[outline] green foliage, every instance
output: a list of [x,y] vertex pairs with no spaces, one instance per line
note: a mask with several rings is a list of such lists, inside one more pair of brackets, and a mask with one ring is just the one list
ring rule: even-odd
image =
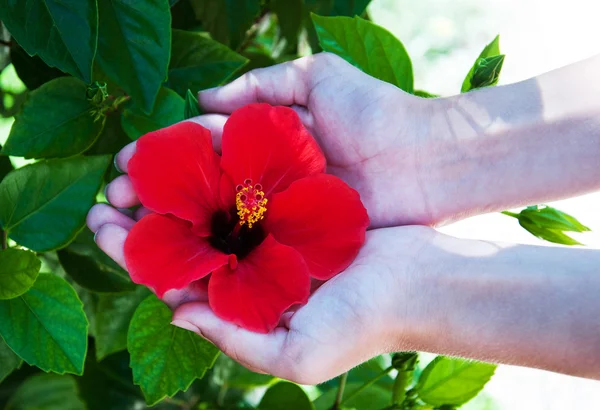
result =
[[6,410],[86,410],[85,404],[79,396],[77,385],[73,376],[60,376],[48,374],[42,374],[33,376],[25,381],[18,389],[11,398],[6,407]]
[[241,45],[245,37],[245,33],[251,27],[254,20],[261,10],[261,0],[191,0],[191,4],[198,19],[203,22],[204,28],[211,34],[212,38],[226,45],[235,50]]
[[165,397],[171,397],[180,390],[186,390],[195,379],[203,376],[207,369],[214,364],[218,351],[213,345],[191,332],[170,325],[172,315],[168,307],[154,296],[150,296],[140,304],[134,314],[129,327],[127,342],[127,348],[131,355],[131,366],[133,370],[134,382],[141,387],[149,405],[153,405]]
[[215,368],[214,373],[220,384],[229,388],[250,389],[256,387],[268,385],[272,383],[275,379],[273,376],[262,374],[252,372],[225,355],[219,355],[215,363]]
[[104,118],[96,120],[92,114],[96,107],[86,99],[86,85],[82,81],[72,77],[62,77],[51,81],[30,93],[20,113],[16,115],[14,124],[2,152],[3,154],[28,158],[41,158],[68,157],[82,153],[92,145],[101,133],[104,125]]
[[[391,394],[390,390],[385,389],[378,385],[374,384],[368,387],[348,400],[348,396],[358,389],[362,387],[364,383],[348,383],[344,390],[344,405],[346,408],[365,409],[382,409],[389,406]],[[330,410],[334,404],[337,393],[337,389],[331,389],[323,394],[314,401],[315,410]]]
[[84,313],[82,303],[73,289],[67,282],[60,278],[51,274],[40,274],[33,287],[26,293],[14,299],[0,301],[0,334],[11,349],[30,365],[34,365],[45,371],[50,371],[61,374],[65,373],[82,374],[87,347],[87,331],[88,323]]
[[419,398],[428,404],[436,406],[448,405],[453,406],[459,406],[467,402],[477,395],[494,374],[496,366],[491,364],[461,359],[442,356],[438,356],[422,371],[416,390]]
[[231,50],[227,47],[211,39],[200,33],[195,33],[178,30],[172,30],[172,51],[169,68],[169,77],[166,85],[177,92],[180,96],[185,97],[187,89],[196,91],[217,86],[227,80],[240,68],[247,63],[247,59]]
[[[0,184],[4,178],[9,172],[13,170],[13,167],[11,162],[9,158],[0,154]],[[2,149],[1,145],[0,147],[0,151]]]
[[302,388],[293,383],[285,382],[279,382],[268,389],[262,399],[258,407],[259,410],[314,410],[315,408]]
[[197,97],[188,89],[186,93],[184,111],[184,119],[188,119],[197,116],[201,115],[201,111],[199,105]]
[[511,212],[503,212],[504,214],[517,218],[521,226],[535,236],[541,239],[551,242],[566,245],[583,245],[563,232],[587,232],[591,230],[588,227],[580,223],[577,219],[572,216],[552,207],[535,205],[523,209],[518,215]]
[[171,43],[169,5],[167,0],[157,0],[133,2],[125,0],[98,0],[100,25],[97,56],[96,61],[102,71],[138,103],[144,113],[151,112],[162,82],[166,79]]
[[[483,71],[488,72],[493,71],[492,80],[495,75],[495,82],[488,84],[489,85],[495,85],[497,82],[503,60],[503,55],[498,65],[498,59],[494,60],[497,62],[493,66],[497,68],[497,70],[482,69],[481,65],[492,67],[492,65],[488,63],[480,63],[483,61],[489,61],[490,58],[500,56],[499,34],[488,45],[486,45],[471,68],[464,81],[461,88],[461,92],[467,92],[473,89],[478,88],[478,84],[482,84],[482,78],[489,78],[489,74],[488,76],[483,75]],[[477,70],[479,70],[478,78],[474,82],[473,79],[474,75]],[[480,87],[485,85],[479,85]]]
[[150,294],[146,288],[139,286],[135,291],[115,294],[104,294],[99,296],[99,300],[97,306],[97,313],[95,317],[95,340],[96,356],[99,361],[104,359],[108,355],[127,349],[127,336],[130,323],[133,316],[139,304]]
[[401,42],[386,30],[366,20],[356,17],[352,18],[344,17],[325,17],[314,15],[312,16],[318,35],[320,44],[324,51],[331,52],[340,56],[350,63],[372,76],[395,85],[407,92],[413,92],[413,74],[411,60]]
[[476,64],[476,67],[470,81],[471,85],[470,89],[474,89],[479,88],[496,85],[499,79],[500,71],[502,67],[505,55],[498,55],[479,59]]
[[94,201],[110,158],[103,156],[94,157],[74,157],[70,159],[62,159],[42,161],[13,171],[5,177],[0,186],[0,225],[14,241],[35,251],[42,252],[62,247],[72,240],[83,227],[87,213]]
[[0,0],[0,18],[11,33],[31,56],[37,54],[49,65],[71,74],[87,82],[91,82],[92,66],[98,40],[98,8],[95,0],[84,0],[65,2],[54,0],[39,1],[35,0],[12,1],[8,0]]
[[83,230],[68,247],[62,250],[58,251],[58,258],[68,276],[80,286],[88,290],[99,293],[127,292],[135,289],[135,285],[131,281],[128,274],[122,268],[103,252],[98,248],[93,239],[93,234],[88,230]]
[[2,337],[0,337],[0,383],[9,375],[15,370],[19,368],[22,364],[22,360],[12,351],[4,341]]
[[32,287],[38,275],[41,266],[41,262],[34,253],[24,250],[11,248],[0,250],[0,300],[5,300],[14,298],[20,296]]
[[146,115],[134,105],[127,105],[127,107],[123,112],[121,123],[124,130],[129,137],[134,140],[147,133],[171,125],[184,119],[183,115],[184,111],[185,101],[175,92],[167,88],[163,87],[159,91],[154,108],[150,115]]

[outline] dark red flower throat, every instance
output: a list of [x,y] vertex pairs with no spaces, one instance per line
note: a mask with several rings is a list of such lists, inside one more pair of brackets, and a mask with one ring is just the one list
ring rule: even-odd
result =
[[357,193],[337,177],[325,174],[325,157],[292,108],[252,104],[233,112],[223,128],[221,157],[213,150],[210,132],[196,123],[186,121],[146,135],[138,140],[135,153],[127,167],[131,181],[143,205],[154,212],[140,220],[129,233],[125,245],[125,259],[133,281],[148,286],[161,298],[168,290],[184,288],[209,274],[208,295],[210,307],[220,317],[253,331],[266,332],[276,327],[282,313],[294,304],[307,302],[310,292],[310,277],[325,281],[345,269],[355,258],[364,240],[369,219]]

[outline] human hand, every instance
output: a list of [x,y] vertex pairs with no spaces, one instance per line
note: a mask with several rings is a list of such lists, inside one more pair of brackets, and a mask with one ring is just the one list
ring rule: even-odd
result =
[[198,118],[215,126],[211,129],[218,149],[220,134],[219,125],[223,124],[231,112],[249,103],[264,102],[274,105],[291,106],[299,115],[303,123],[319,143],[327,159],[327,172],[341,178],[360,193],[362,201],[368,211],[372,227],[379,227],[412,224],[433,224],[438,222],[424,194],[422,169],[427,166],[428,159],[426,154],[430,101],[407,94],[390,84],[374,79],[333,54],[322,53],[271,67],[251,71],[225,86],[200,92],[199,101],[202,108],[210,114]]
[[280,326],[268,334],[254,333],[218,318],[211,310],[207,302],[186,303],[175,310],[172,324],[195,332],[211,341],[228,356],[255,372],[266,373],[302,384],[318,384],[330,379],[379,354],[402,350],[413,350],[411,333],[417,333],[416,315],[412,317],[410,292],[414,291],[414,276],[423,273],[421,256],[427,254],[428,248],[437,234],[433,229],[419,226],[408,226],[374,230],[367,233],[366,242],[353,264],[345,271],[325,283],[314,292],[307,303],[296,311],[284,314]]

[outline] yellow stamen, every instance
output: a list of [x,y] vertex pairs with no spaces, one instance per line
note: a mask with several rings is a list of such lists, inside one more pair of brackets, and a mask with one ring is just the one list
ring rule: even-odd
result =
[[266,211],[267,210],[266,205],[268,201],[265,197],[264,191],[262,191],[262,186],[258,184],[253,185],[251,179],[245,180],[243,185],[238,185],[236,189],[237,190],[236,199],[236,207],[240,225],[248,224],[248,228],[252,228],[254,224],[263,219]]

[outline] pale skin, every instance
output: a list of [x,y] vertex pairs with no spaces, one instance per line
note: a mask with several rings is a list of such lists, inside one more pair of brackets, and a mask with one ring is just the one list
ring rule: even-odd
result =
[[[480,90],[458,96],[428,100],[406,94],[391,85],[373,79],[335,56],[322,54],[251,72],[225,86],[199,93],[200,104],[208,114],[193,119],[212,131],[215,148],[219,150],[222,127],[231,111],[254,101],[293,107],[320,144],[328,160],[328,172],[337,175],[359,191],[373,223],[364,246],[352,266],[315,291],[306,305],[282,318],[281,326],[268,334],[253,333],[221,320],[210,311],[202,285],[169,293],[164,300],[174,309],[173,324],[200,334],[247,368],[305,384],[316,384],[334,377],[380,353],[417,350],[545,369],[600,380],[600,251],[500,244],[455,238],[436,232],[432,227],[481,213],[534,204],[600,190],[600,84],[596,79],[600,66],[600,56],[516,84]],[[87,218],[99,247],[124,267],[123,246],[128,231],[147,210],[141,209],[132,217],[116,209],[140,204],[126,174],[112,182],[107,190],[109,205],[96,205]],[[115,162],[124,173],[136,147],[133,143],[118,154]]]

